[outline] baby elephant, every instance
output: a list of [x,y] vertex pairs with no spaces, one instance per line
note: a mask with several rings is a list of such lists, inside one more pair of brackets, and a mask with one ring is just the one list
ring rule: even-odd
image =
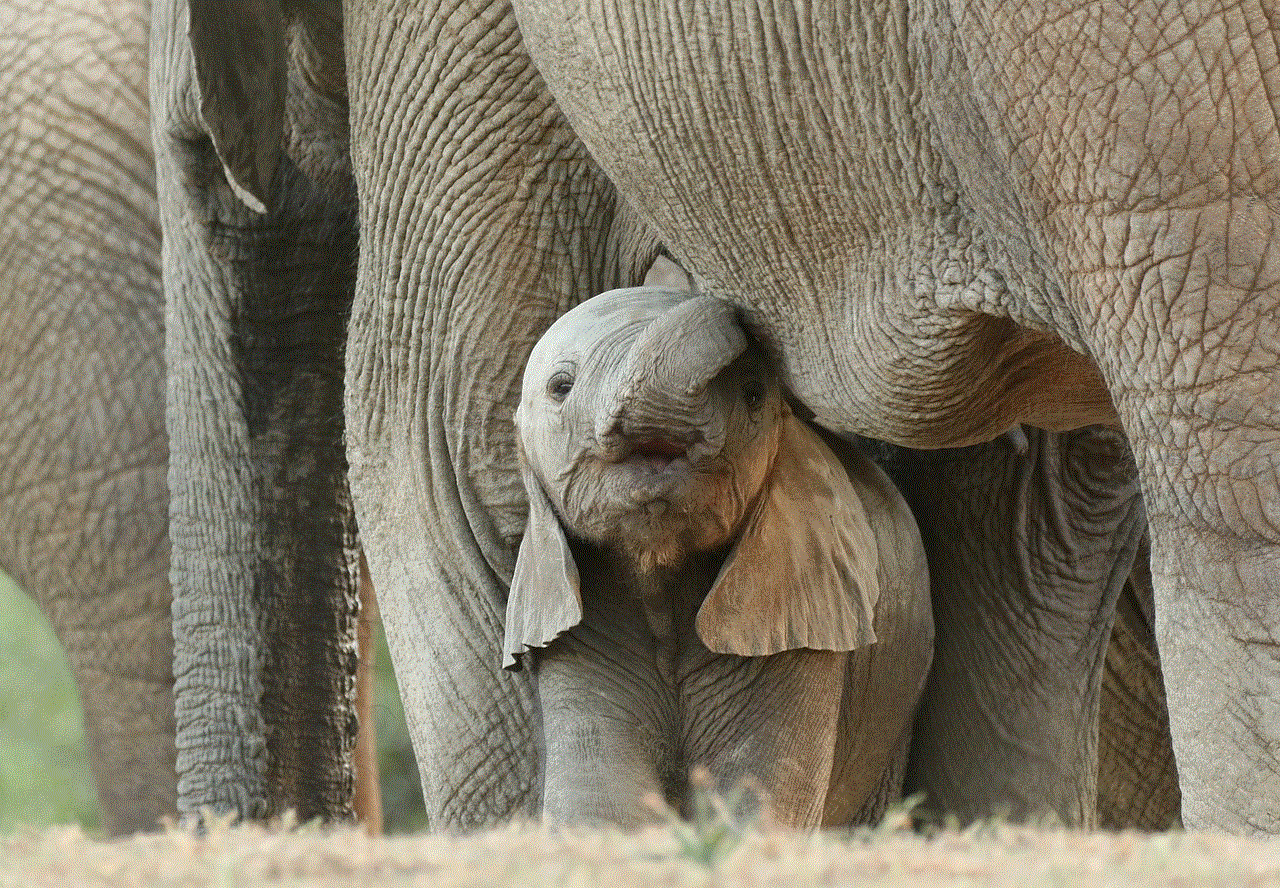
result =
[[899,791],[913,713],[931,658],[933,631],[923,550],[915,522],[885,474],[846,444],[829,444],[791,413],[762,350],[748,340],[729,303],[683,291],[643,287],[602,293],[560,318],[536,345],[527,364],[517,420],[530,511],[507,607],[504,666],[533,667],[544,721],[545,776],[543,814],[549,820],[633,825],[646,820],[641,800],[650,794],[686,811],[690,766],[704,765],[722,788],[754,778],[775,821],[802,827],[874,820]]

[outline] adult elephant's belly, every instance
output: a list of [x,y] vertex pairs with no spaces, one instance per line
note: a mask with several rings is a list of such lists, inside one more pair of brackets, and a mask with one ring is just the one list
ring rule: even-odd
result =
[[516,7],[531,54],[576,131],[622,193],[709,289],[743,306],[748,322],[774,352],[789,388],[830,428],[923,447],[954,446],[992,438],[1019,421],[1059,430],[1113,419],[1112,405],[1091,361],[1062,345],[1043,321],[1038,331],[1015,322],[1019,295],[972,231],[910,99],[905,35],[894,20],[864,21],[860,3],[782,4],[767,10],[741,0],[643,0],[603,9],[584,0],[517,0]]

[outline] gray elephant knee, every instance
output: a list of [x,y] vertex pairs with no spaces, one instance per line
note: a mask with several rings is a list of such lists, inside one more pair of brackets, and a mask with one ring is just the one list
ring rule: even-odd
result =
[[909,725],[931,656],[932,628],[922,547],[911,515],[887,478],[851,448],[824,440],[791,413],[764,353],[752,344],[731,306],[710,296],[646,286],[602,294],[566,314],[549,329],[528,359],[516,422],[530,511],[508,602],[504,666],[533,665],[544,718],[545,815],[557,819],[637,823],[642,795],[657,794],[678,808],[688,803],[688,769],[704,764],[722,785],[745,779],[759,781],[775,819],[798,827],[850,821],[860,812],[879,813],[885,773],[900,775]]

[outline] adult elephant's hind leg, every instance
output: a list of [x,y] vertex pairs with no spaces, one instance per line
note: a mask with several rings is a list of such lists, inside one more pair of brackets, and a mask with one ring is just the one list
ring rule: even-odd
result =
[[1144,539],[1130,577],[1118,601],[1106,658],[1099,717],[1098,826],[1109,829],[1162,830],[1181,825],[1178,779],[1171,742],[1166,698],[1155,636],[1148,547]]
[[967,820],[991,816],[1089,826],[1096,819],[1096,726],[1102,665],[1116,597],[1131,568],[1143,515],[1123,437],[1116,431],[1095,427],[1061,435],[1028,429],[976,447],[936,452],[900,451],[896,477],[916,514],[929,558],[936,627],[935,660],[917,720],[906,791],[924,790],[930,811]]

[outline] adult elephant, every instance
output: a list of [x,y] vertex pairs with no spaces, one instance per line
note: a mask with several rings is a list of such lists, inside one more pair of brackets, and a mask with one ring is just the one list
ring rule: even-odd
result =
[[[247,626],[261,625],[250,578],[295,588],[343,588],[342,533],[308,543],[307,527],[345,527],[338,482],[305,487],[296,455],[332,480],[334,389],[299,394],[308,373],[280,374],[339,337],[323,322],[341,306],[309,294],[347,284],[340,273],[306,278],[341,241],[332,211],[357,192],[361,240],[346,361],[346,438],[354,499],[406,698],[434,823],[464,827],[528,808],[538,793],[531,738],[537,717],[527,683],[499,673],[496,648],[505,589],[524,518],[509,417],[524,357],[553,318],[588,294],[638,283],[661,241],[711,290],[731,300],[776,358],[788,386],[825,426],[925,449],[991,440],[1019,422],[1061,432],[1101,422],[1125,430],[1149,520],[1155,610],[1188,825],[1270,832],[1280,775],[1268,758],[1277,706],[1275,646],[1277,331],[1272,161],[1276,153],[1274,29],[1260,6],[1162,9],[1137,0],[1090,4],[800,3],[777,9],[742,3],[637,2],[617,10],[556,0],[454,4],[398,0],[350,5],[340,52],[335,4],[258,1],[173,5],[157,13],[153,83],[174,357],[185,374],[170,385],[170,430],[186,461],[175,499],[176,597]],[[1070,619],[1108,620],[1115,582],[1133,558],[1136,518],[1128,518],[1090,565],[1096,599]],[[1020,691],[995,669],[951,690],[977,707]],[[194,776],[189,803],[258,800],[260,780],[224,790]],[[1034,652],[1043,625],[1013,621],[1010,645]],[[244,693],[227,701],[260,737],[258,711]],[[305,553],[312,577],[270,567]],[[324,246],[297,262],[280,241]],[[1112,476],[1095,493],[1104,500],[1132,481]],[[238,657],[215,645],[199,656],[218,664]],[[1052,682],[1044,707],[1058,710],[1065,682]],[[329,419],[318,436],[301,430],[306,416]],[[245,661],[241,686],[254,691],[258,666]],[[235,506],[212,520],[200,512],[211,501]],[[1072,821],[1089,805],[1071,803],[1057,815]],[[302,483],[310,509],[289,509]]]
[[[114,836],[154,827],[177,814],[169,566],[168,440],[165,431],[164,299],[161,285],[160,240],[147,84],[150,6],[146,0],[115,2],[6,0],[0,3],[0,48],[0,247],[0,520],[0,567],[34,597],[67,655],[83,704],[87,749],[106,832]],[[381,818],[372,730],[360,730],[357,749],[357,812],[376,831]],[[371,724],[367,686],[358,700],[363,726]],[[365,658],[360,679],[368,684]]]
[[1280,616],[1280,255],[1275,176],[1279,27],[1260,4],[1180,5],[1171,16],[1155,3],[852,3],[773,8],[650,2],[615,11],[569,0],[515,0],[525,44],[574,131],[624,197],[713,291],[733,299],[776,354],[789,387],[826,426],[922,448],[986,441],[1019,421],[1056,431],[1119,421],[1132,451],[1148,520],[1157,630],[1187,825],[1256,833],[1278,831],[1280,664],[1274,639]]
[[167,527],[167,442],[164,427],[163,303],[159,264],[160,237],[154,189],[146,88],[148,14],[147,3],[10,0],[0,4],[0,246],[0,567],[30,593],[48,618],[65,652],[83,704],[86,747],[101,806],[102,827],[112,835],[157,827],[160,818],[176,814]]

